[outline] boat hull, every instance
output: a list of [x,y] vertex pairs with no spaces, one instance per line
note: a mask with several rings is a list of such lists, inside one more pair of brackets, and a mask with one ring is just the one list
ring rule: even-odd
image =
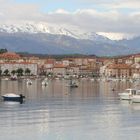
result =
[[23,98],[19,97],[6,97],[2,96],[4,101],[12,101],[19,102],[23,101]]
[[12,94],[5,94],[7,95],[3,95],[2,97],[4,101],[8,101],[17,102],[23,103],[25,96],[21,95],[23,94],[18,95]]
[[27,82],[27,85],[32,85],[32,82]]
[[77,85],[70,85],[71,88],[77,88],[79,86]]
[[135,103],[140,103],[140,95],[136,96],[138,95],[136,95],[132,97],[132,102]]
[[121,100],[131,100],[131,96],[127,94],[119,94]]
[[48,82],[42,82],[42,86],[47,86],[48,84]]

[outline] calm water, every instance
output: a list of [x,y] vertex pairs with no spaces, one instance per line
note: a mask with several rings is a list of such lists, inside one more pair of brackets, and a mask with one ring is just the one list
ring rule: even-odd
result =
[[[122,82],[111,83],[107,82],[92,82],[89,80],[81,80],[78,88],[72,89],[66,86],[69,81],[61,80],[63,81],[58,80],[50,81],[48,87],[42,87],[39,80],[33,81],[33,86],[27,86],[24,80],[22,81],[0,81],[0,95],[4,94],[8,92],[21,93],[26,96],[26,102],[23,104],[19,104],[7,103],[0,100],[0,140],[106,140],[139,140],[140,124],[140,104],[131,104],[126,101],[122,101],[118,100],[118,92],[122,91],[127,88],[132,86],[130,83]],[[116,91],[115,92],[111,91],[111,87],[115,87]]]

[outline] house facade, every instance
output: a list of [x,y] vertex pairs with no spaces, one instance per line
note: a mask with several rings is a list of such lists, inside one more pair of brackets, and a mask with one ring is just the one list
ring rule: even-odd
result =
[[122,78],[131,78],[132,76],[132,69],[131,65],[123,64],[111,64],[107,66],[105,72],[105,76],[107,77]]
[[32,72],[29,74],[36,75],[38,74],[38,68],[37,64],[33,63],[31,63],[23,62],[17,63],[13,62],[15,63],[9,62],[5,62],[7,63],[0,63],[0,68],[3,73],[6,69],[7,70],[9,71],[9,75],[13,70],[16,70],[20,68],[23,69],[24,73],[27,68]]

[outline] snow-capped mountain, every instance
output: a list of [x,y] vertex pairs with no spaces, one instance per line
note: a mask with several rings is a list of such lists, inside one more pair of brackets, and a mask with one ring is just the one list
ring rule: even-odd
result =
[[21,23],[23,24],[1,24],[0,27],[0,32],[13,33],[31,33],[29,34],[38,33],[46,33],[56,35],[63,35],[75,38],[76,39],[82,39],[98,41],[105,41],[109,40],[109,39],[101,35],[99,35],[93,32],[88,32],[82,31],[78,29],[67,29],[63,27],[61,27],[45,24],[47,23],[36,23],[38,24],[32,23],[23,23],[25,24]]
[[72,54],[76,53],[85,54],[93,54],[101,56],[116,55],[138,53],[140,52],[140,46],[139,48],[140,41],[140,37],[134,38],[130,40],[126,40],[126,39],[119,41],[114,41],[107,38],[101,35],[99,35],[93,32],[87,32],[76,29],[75,28],[69,29],[52,25],[50,25],[43,23],[34,24],[32,23],[25,23],[23,24],[1,24],[0,27],[0,48],[5,48],[9,50],[9,51],[20,52],[38,53],[47,54]]

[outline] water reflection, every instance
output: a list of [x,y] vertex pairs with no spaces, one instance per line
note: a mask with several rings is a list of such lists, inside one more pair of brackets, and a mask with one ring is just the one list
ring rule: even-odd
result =
[[[31,86],[26,86],[26,81],[22,80],[23,81],[0,81],[0,94],[2,95],[8,92],[13,92],[19,94],[21,93],[26,96],[26,100],[25,104],[13,104],[1,101],[0,104],[0,125],[1,129],[0,134],[0,139],[9,140],[16,140],[14,139],[23,140],[23,139],[30,140],[30,139],[39,140],[37,139],[44,140],[48,139],[51,140],[91,140],[95,139],[100,140],[107,138],[111,140],[138,139],[140,129],[139,125],[140,121],[139,117],[140,113],[140,104],[132,104],[118,100],[118,92],[123,91],[123,90],[132,86],[130,82],[113,82],[115,83],[107,82],[92,82],[89,80],[81,80],[78,88],[71,88],[66,85],[70,82],[63,80],[55,80],[49,81],[49,85],[45,87],[41,85],[41,80],[34,80]],[[112,87],[115,87],[115,91],[112,91]]]

